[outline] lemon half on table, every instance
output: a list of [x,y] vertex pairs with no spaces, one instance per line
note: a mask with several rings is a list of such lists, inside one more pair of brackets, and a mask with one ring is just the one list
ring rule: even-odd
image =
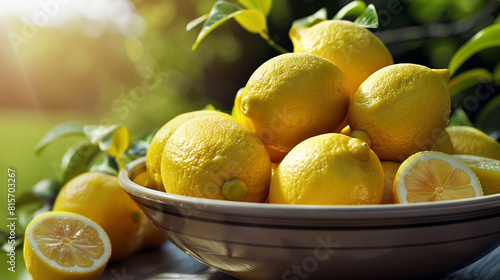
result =
[[40,279],[44,280],[75,279],[96,279],[104,270],[108,262],[111,255],[111,243],[106,233],[98,224],[83,216],[65,211],[50,211],[35,217],[29,224],[26,230],[23,253],[27,268],[30,274],[34,280]]

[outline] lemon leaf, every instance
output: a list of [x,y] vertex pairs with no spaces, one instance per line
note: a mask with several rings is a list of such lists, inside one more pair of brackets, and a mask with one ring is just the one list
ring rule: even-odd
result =
[[101,152],[98,156],[96,161],[91,165],[90,170],[90,171],[95,172],[99,172],[106,173],[112,175],[117,176],[119,168],[115,160],[109,155],[103,152]]
[[486,104],[483,108],[478,114],[475,121],[476,127],[488,134],[495,139],[500,139],[500,123],[497,121],[500,117],[500,95],[495,97]]
[[[214,5],[211,10],[209,15],[202,28],[195,42],[192,47],[192,50],[195,50],[199,43],[212,31],[217,27],[227,20],[233,18],[237,14],[245,9],[241,7],[226,1],[218,0]],[[249,24],[251,23],[247,23],[245,19],[240,19],[247,25],[242,25],[245,29],[249,28],[251,29],[261,24],[260,22]],[[241,16],[242,18],[246,18],[248,16]],[[249,16],[249,17],[251,21],[252,16]]]
[[474,126],[463,109],[459,108],[456,108],[452,113],[449,119],[449,122],[447,126],[470,126],[474,127]]
[[461,47],[457,51],[453,56],[449,63],[448,68],[450,72],[451,77],[465,61],[473,55],[480,51],[491,47],[495,47],[500,46],[500,24],[496,24],[487,27],[481,30],[468,41]]
[[154,130],[142,135],[135,139],[130,148],[126,151],[127,155],[131,156],[133,158],[139,158],[137,157],[145,156],[149,147],[151,141],[158,130],[159,129],[154,129]]
[[357,17],[361,15],[366,9],[367,7],[365,2],[363,1],[352,1],[339,10],[337,13],[333,18],[334,19],[339,20],[337,19],[342,19],[348,16],[353,16]]
[[79,123],[71,122],[67,122],[58,125],[47,132],[41,140],[36,144],[35,148],[35,152],[38,153],[49,144],[63,137],[71,135],[83,134],[83,125]]
[[271,9],[272,5],[272,0],[238,0],[239,3],[245,7],[249,9],[252,9],[260,11],[266,16],[268,15]]
[[292,26],[292,27],[296,26],[300,26],[309,27],[315,25],[315,24],[327,19],[327,10],[326,8],[322,8],[310,16],[309,16],[293,21]]
[[267,21],[264,13],[261,11],[253,9],[242,10],[234,13],[234,17],[237,22],[246,30],[251,33],[257,34],[258,33],[267,32]]
[[126,127],[118,125],[85,125],[84,128],[84,132],[92,144],[98,144],[101,151],[103,151],[116,158],[120,157],[130,146],[130,135],[128,130]]
[[495,82],[500,83],[500,62],[498,62],[495,66],[495,67],[492,74],[492,80]]
[[451,97],[454,96],[464,90],[482,83],[490,82],[492,80],[492,76],[491,72],[486,69],[482,68],[475,68],[466,71],[458,75],[450,80],[448,84],[448,87]]
[[353,22],[359,26],[367,28],[377,28],[379,24],[378,17],[374,4],[370,4],[363,12],[363,13]]
[[76,176],[88,170],[88,166],[94,156],[96,156],[99,151],[99,147],[95,144],[91,143],[89,140],[85,139],[78,142],[70,147],[65,153],[62,158],[61,163],[61,180],[63,184],[71,179]]
[[186,26],[186,31],[189,31],[203,22],[208,19],[209,15],[210,14],[205,14],[197,18],[190,21]]

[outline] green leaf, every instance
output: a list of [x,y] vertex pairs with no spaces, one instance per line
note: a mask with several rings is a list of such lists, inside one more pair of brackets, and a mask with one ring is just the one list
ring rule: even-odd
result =
[[158,130],[159,129],[155,129],[151,131],[138,137],[133,143],[130,148],[125,153],[129,155],[133,158],[137,158],[143,156],[145,156],[149,147],[151,141]]
[[83,134],[83,125],[79,123],[71,122],[67,122],[58,125],[45,134],[45,136],[36,144],[35,148],[35,152],[38,153],[49,144],[63,137],[71,135]]
[[322,21],[327,19],[327,10],[326,8],[322,8],[310,16],[309,16],[293,21],[292,26],[292,28],[296,26],[310,27]]
[[495,67],[492,74],[492,80],[495,82],[500,83],[500,62],[498,62],[495,66]]
[[244,9],[229,2],[223,1],[217,1],[212,8],[208,18],[205,22],[195,42],[192,47],[192,50],[195,50],[199,43],[213,30],[224,22],[233,17],[238,12]]
[[335,16],[332,18],[337,20],[342,19],[348,16],[359,17],[367,8],[366,3],[363,1],[352,1],[339,10]]
[[209,15],[210,14],[205,14],[195,19],[190,21],[186,26],[186,31],[189,31],[203,22],[208,19]]
[[479,84],[480,84],[492,81],[492,76],[491,72],[486,69],[482,68],[475,68],[466,71],[458,75],[450,80],[448,84],[448,88],[451,96],[452,97],[466,89],[470,88]]
[[500,94],[488,102],[478,114],[475,122],[477,127],[481,130],[488,134],[495,139],[500,139],[500,122],[498,121],[500,118]]
[[267,21],[265,15],[262,11],[251,9],[242,10],[237,12],[233,15],[236,21],[246,30],[251,33],[257,34],[260,33],[267,33]]
[[130,135],[128,130],[125,126],[117,125],[85,125],[84,128],[84,132],[92,144],[98,144],[101,151],[103,151],[116,158],[118,158],[129,148],[130,144]]
[[453,56],[448,66],[450,72],[450,76],[452,76],[464,62],[474,54],[487,48],[500,46],[500,24],[496,24],[487,27],[480,31],[461,47]]
[[61,182],[58,180],[51,178],[46,178],[37,182],[32,188],[32,193],[37,197],[46,201],[48,201],[53,202],[58,193],[62,186]]
[[239,3],[245,7],[249,9],[252,9],[260,11],[266,16],[268,15],[271,9],[272,5],[272,0],[238,0]]
[[99,172],[106,173],[112,175],[117,176],[119,168],[115,160],[109,155],[105,153],[100,153],[97,158],[97,159],[92,165],[90,168],[90,171],[95,172]]
[[449,122],[447,126],[474,126],[463,109],[459,108],[456,108],[452,113],[450,117]]
[[100,151],[98,145],[90,142],[90,141],[86,139],[81,141],[80,141],[70,147],[63,156],[61,162],[61,178],[63,184],[78,175],[89,170],[88,165],[97,154]]
[[374,4],[370,4],[365,10],[354,22],[355,23],[359,26],[367,28],[377,28],[379,24],[378,17]]

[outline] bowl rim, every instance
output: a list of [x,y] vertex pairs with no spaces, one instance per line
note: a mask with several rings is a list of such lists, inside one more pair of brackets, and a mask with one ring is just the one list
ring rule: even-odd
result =
[[500,193],[485,196],[448,201],[432,202],[426,202],[407,204],[346,205],[293,205],[228,201],[193,197],[171,194],[147,188],[134,183],[129,177],[135,173],[146,170],[145,163],[145,157],[141,157],[127,164],[120,172],[118,178],[121,186],[134,200],[153,209],[171,212],[179,212],[179,208],[184,208],[186,211],[180,211],[183,216],[188,212],[195,216],[199,216],[220,219],[224,217],[237,216],[241,219],[252,218],[266,219],[276,221],[277,219],[323,221],[347,221],[351,224],[361,222],[365,224],[370,221],[375,221],[377,225],[384,224],[390,225],[399,224],[407,224],[455,222],[480,218],[489,218],[500,215]]

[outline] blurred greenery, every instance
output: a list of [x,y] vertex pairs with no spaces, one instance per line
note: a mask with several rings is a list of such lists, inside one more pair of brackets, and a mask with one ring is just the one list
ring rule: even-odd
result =
[[[17,196],[30,189],[40,180],[57,176],[56,169],[65,151],[80,138],[69,137],[49,146],[36,157],[34,150],[35,144],[55,125],[68,120],[90,125],[117,124],[126,126],[132,135],[141,135],[156,129],[178,114],[212,104],[218,109],[230,112],[236,93],[260,64],[279,53],[257,34],[250,34],[234,20],[228,20],[210,33],[193,52],[192,47],[202,26],[186,31],[187,23],[209,12],[216,1],[178,0],[124,0],[140,20],[124,30],[107,21],[78,17],[54,26],[39,27],[18,49],[12,43],[12,34],[25,35],[27,26],[24,19],[3,16],[0,20],[0,118],[0,166],[15,168],[17,173]],[[364,1],[375,6],[379,19],[379,27],[371,30],[387,45],[396,63],[417,63],[433,68],[446,68],[456,51],[481,30],[499,21],[500,0],[391,0]],[[455,77],[472,69],[485,69],[476,73],[492,78],[465,85],[452,97],[453,117],[451,123],[477,126],[496,138],[500,138],[500,103],[498,79],[500,56],[499,47],[491,47],[474,54],[457,69]],[[329,18],[335,16],[339,10],[352,1],[302,0],[274,0],[267,18],[267,30],[269,38],[287,50],[294,50],[287,33],[294,21],[311,15],[323,8]],[[6,200],[1,200],[0,219],[5,219]],[[117,10],[115,17],[126,21]],[[5,183],[7,176],[4,171],[0,177]]]

